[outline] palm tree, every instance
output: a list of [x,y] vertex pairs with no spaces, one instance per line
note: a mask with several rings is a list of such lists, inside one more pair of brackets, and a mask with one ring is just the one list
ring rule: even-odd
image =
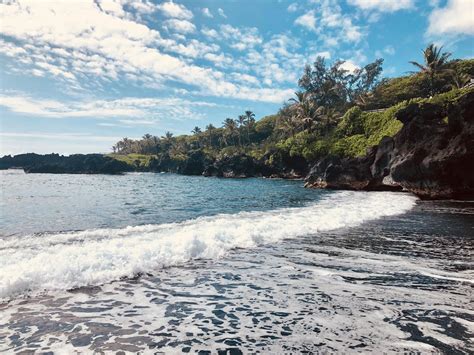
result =
[[247,130],[247,136],[249,144],[250,144],[250,131],[253,127],[255,123],[255,115],[252,111],[248,110],[246,111],[245,112],[245,116],[246,118],[245,123]]
[[278,126],[277,126],[279,130],[283,131],[284,134],[288,134],[292,137],[294,136],[299,126],[299,122],[297,121],[293,111],[293,107],[289,104],[285,103],[283,107],[279,109],[278,116]]
[[208,135],[209,141],[209,145],[212,149],[213,143],[213,132],[215,131],[216,127],[211,124],[210,124],[206,126],[206,131]]
[[232,138],[231,140],[233,145],[234,143],[235,145],[234,139],[235,133],[237,130],[237,125],[235,121],[231,118],[226,118],[223,124],[225,130],[224,134],[227,135]]
[[291,106],[295,119],[301,122],[304,129],[311,131],[315,120],[319,112],[316,107],[308,92],[295,92],[296,97],[289,100],[293,103]]
[[239,115],[237,121],[236,119],[236,123],[238,123],[238,129],[239,145],[242,146],[242,129],[246,120],[246,116],[244,115]]
[[202,132],[200,128],[197,126],[195,126],[191,132],[195,135],[197,135]]
[[435,79],[435,75],[446,70],[446,67],[448,63],[448,60],[452,53],[446,52],[442,52],[442,47],[438,47],[433,44],[428,45],[427,48],[423,50],[423,57],[425,63],[421,64],[415,61],[410,61],[410,63],[419,68],[421,72],[427,74],[429,78],[430,82],[430,94],[431,96],[435,94],[435,88],[434,84]]
[[456,71],[452,73],[452,85],[450,85],[454,88],[460,89],[462,88],[470,82],[471,78],[468,74],[459,72],[460,71]]
[[173,134],[170,132],[168,131],[164,134],[166,135],[162,137],[162,140],[164,144],[165,149],[163,150],[167,150],[172,146],[173,138]]

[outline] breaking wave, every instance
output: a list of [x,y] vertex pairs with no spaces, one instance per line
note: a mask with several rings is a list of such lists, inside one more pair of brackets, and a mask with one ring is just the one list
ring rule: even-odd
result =
[[63,290],[83,286],[103,284],[123,277],[131,277],[140,273],[151,272],[157,268],[181,264],[195,258],[217,259],[233,248],[250,248],[258,245],[273,243],[286,239],[346,227],[356,226],[366,221],[404,213],[415,205],[416,197],[407,194],[384,192],[335,192],[328,195],[316,203],[301,208],[289,208],[260,212],[245,212],[204,217],[177,223],[138,226],[119,229],[99,229],[62,233],[0,238],[0,299],[32,291]]

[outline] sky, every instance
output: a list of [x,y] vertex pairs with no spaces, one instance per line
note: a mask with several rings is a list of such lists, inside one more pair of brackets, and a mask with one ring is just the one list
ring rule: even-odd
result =
[[422,61],[421,50],[432,42],[453,53],[453,58],[474,58],[474,0],[182,0],[178,1],[136,0],[0,0],[0,155],[31,152],[71,154],[75,153],[110,152],[113,144],[122,137],[138,138],[147,133],[160,136],[169,131],[175,134],[189,134],[195,125],[204,128],[209,122],[219,127],[226,117],[235,118],[246,110],[252,110],[258,118],[275,113],[284,102],[294,95],[304,65],[313,62],[317,56],[324,56],[329,63],[342,59],[347,70],[353,70],[380,57],[384,58],[384,76],[391,77],[406,74],[415,69],[408,60]]

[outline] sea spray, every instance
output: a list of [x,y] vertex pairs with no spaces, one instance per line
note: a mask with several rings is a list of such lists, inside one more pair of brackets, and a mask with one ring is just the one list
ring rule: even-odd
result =
[[31,291],[66,289],[89,285],[97,285],[125,277],[130,277],[142,272],[151,272],[155,269],[184,263],[193,258],[217,259],[233,248],[249,248],[262,244],[274,243],[282,240],[339,228],[356,226],[366,221],[404,213],[415,205],[416,198],[412,195],[386,192],[337,192],[305,207],[279,209],[261,212],[245,212],[198,218],[179,223],[140,226],[117,229],[99,229],[65,233],[0,238],[0,297],[5,298]]

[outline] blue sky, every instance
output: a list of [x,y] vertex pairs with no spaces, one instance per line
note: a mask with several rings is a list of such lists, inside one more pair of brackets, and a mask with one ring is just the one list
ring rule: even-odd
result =
[[167,130],[176,134],[189,133],[194,126],[204,127],[209,123],[219,126],[226,117],[235,117],[250,108],[259,118],[276,112],[281,105],[297,88],[296,83],[304,65],[320,55],[331,61],[345,59],[348,71],[383,56],[385,76],[401,75],[413,69],[407,60],[421,60],[421,49],[432,41],[443,46],[457,58],[474,58],[474,0],[220,0],[169,1],[135,0],[109,0],[33,1],[13,0],[0,4],[0,116],[1,120],[0,155],[29,152],[69,154],[73,153],[108,152],[115,141],[123,137],[137,138],[146,133],[162,136]]

